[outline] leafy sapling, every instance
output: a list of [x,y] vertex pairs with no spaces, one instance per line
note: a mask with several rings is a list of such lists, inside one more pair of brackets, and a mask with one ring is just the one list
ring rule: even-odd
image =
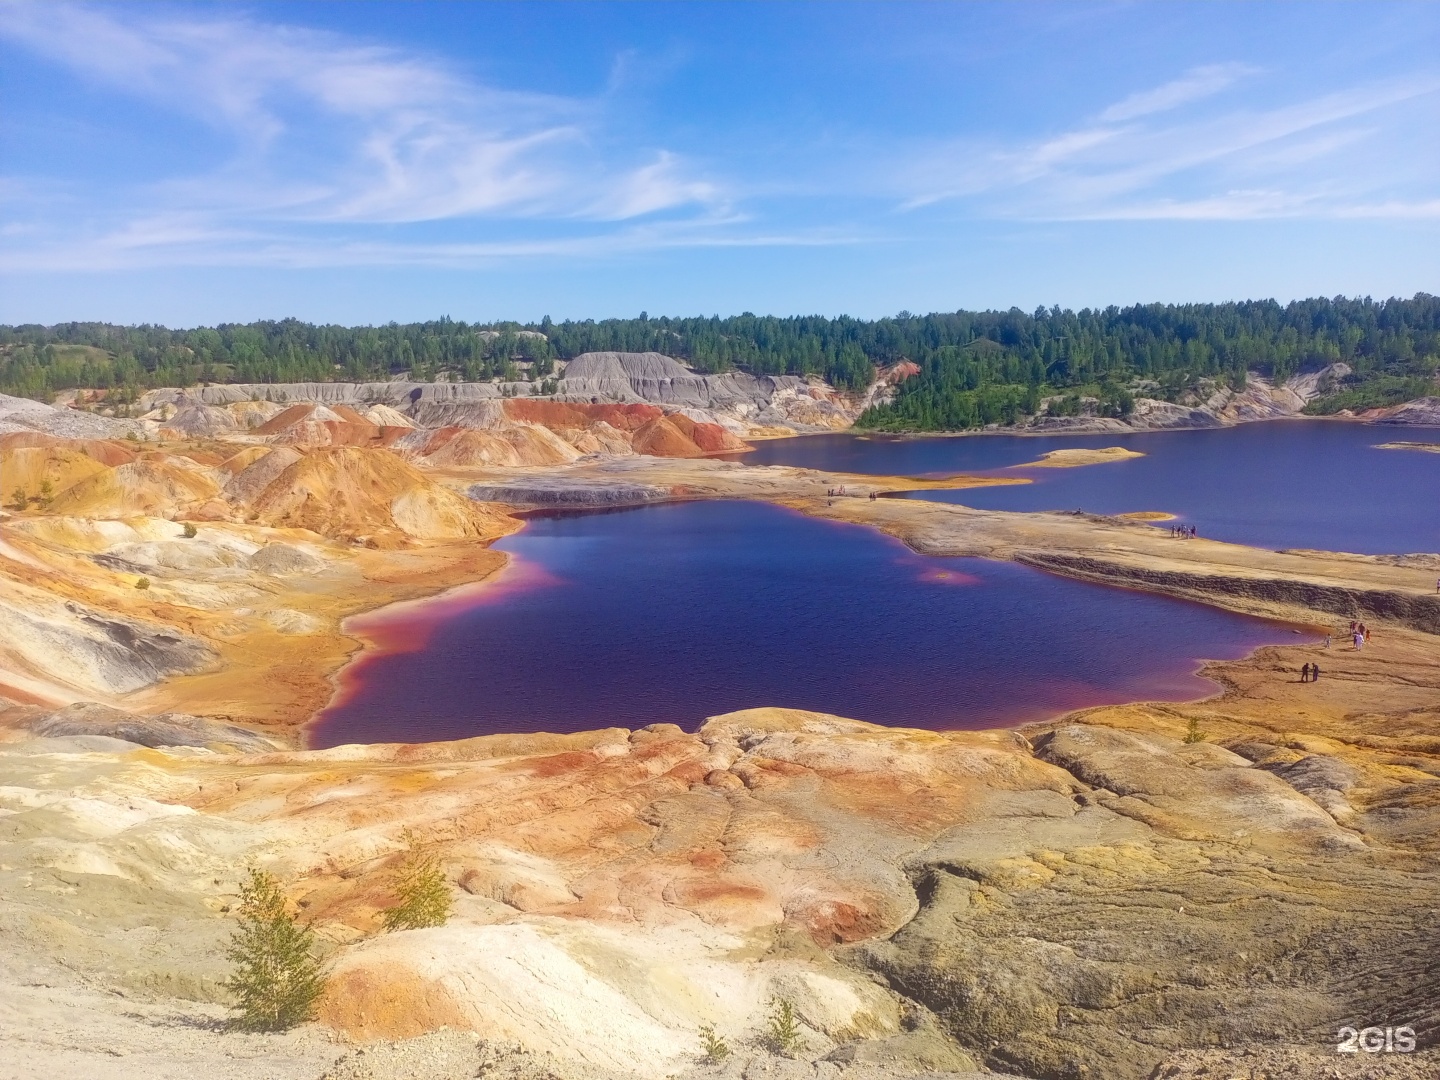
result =
[[388,931],[439,927],[448,920],[453,902],[449,885],[435,856],[422,851],[413,832],[408,829],[402,834],[408,849],[391,880],[391,887],[400,903],[382,913],[384,926]]
[[720,1064],[731,1055],[732,1051],[725,1040],[717,1034],[713,1024],[704,1024],[699,1029],[702,1057],[707,1064]]
[[768,1041],[773,1051],[788,1056],[792,1055],[800,1048],[801,1036],[797,1013],[791,1001],[785,997],[771,1000],[772,1011],[768,1021]]
[[288,911],[284,894],[276,877],[252,866],[240,887],[239,928],[232,938],[227,954],[233,966],[231,976],[224,985],[234,995],[239,1013],[232,1024],[245,1031],[281,1031],[311,1019],[325,983],[321,962],[316,956],[313,930],[299,924]]

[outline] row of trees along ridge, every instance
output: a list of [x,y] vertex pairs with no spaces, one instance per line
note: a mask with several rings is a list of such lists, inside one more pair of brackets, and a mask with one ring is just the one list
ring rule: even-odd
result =
[[1420,293],[1411,299],[1324,299],[1114,307],[1101,310],[963,311],[864,320],[843,316],[650,318],[475,324],[452,320],[353,327],[311,324],[292,319],[189,329],[88,323],[0,326],[0,392],[43,399],[76,387],[107,389],[121,402],[148,388],[214,382],[374,381],[402,375],[421,382],[441,376],[471,381],[547,379],[555,374],[554,362],[591,351],[655,351],[676,357],[701,374],[739,370],[761,375],[818,375],[844,391],[864,390],[880,368],[908,359],[921,371],[903,383],[893,402],[867,411],[860,425],[897,430],[957,429],[1015,420],[1048,404],[1051,411],[1074,411],[1083,397],[1098,399],[1100,412],[1124,416],[1137,392],[1175,400],[1201,384],[1242,386],[1249,371],[1277,380],[1343,360],[1354,372],[1310,408],[1316,412],[1389,404],[1432,392],[1440,355],[1440,298]]

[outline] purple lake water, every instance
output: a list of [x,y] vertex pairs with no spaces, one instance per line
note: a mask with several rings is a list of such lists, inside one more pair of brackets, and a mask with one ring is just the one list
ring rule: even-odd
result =
[[[360,630],[374,646],[343,672],[337,700],[310,728],[310,745],[451,739],[498,732],[569,731],[673,721],[691,730],[708,715],[764,705],[824,711],[878,723],[945,729],[984,727],[1039,719],[1079,707],[1143,699],[1191,699],[1215,688],[1195,673],[1202,658],[1238,658],[1260,644],[1308,641],[1291,627],[1168,598],[1072,581],[1013,564],[916,555],[897,540],[867,528],[822,521],[759,502],[695,502],[618,511],[531,517],[522,531],[496,544],[513,558],[498,579],[438,603],[398,608],[361,620]],[[1103,465],[1067,473],[1101,472],[1125,466]]]
[[[1228,429],[1075,436],[896,437],[892,436],[821,435],[763,442],[743,459],[750,464],[781,464],[864,474],[924,476],[991,472],[1033,479],[1030,485],[914,493],[910,497],[959,503],[977,508],[1025,511],[1077,509],[1100,513],[1170,512],[1206,537],[1272,548],[1308,548],[1376,554],[1440,552],[1440,453],[1377,449],[1377,444],[1394,441],[1440,442],[1440,429],[1375,426],[1340,421],[1294,420],[1247,424]],[[1058,448],[1122,446],[1146,455],[1119,462],[1065,469],[1013,468]]]

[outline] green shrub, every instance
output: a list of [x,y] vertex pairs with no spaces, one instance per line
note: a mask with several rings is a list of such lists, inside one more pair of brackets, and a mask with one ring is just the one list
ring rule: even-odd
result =
[[144,591],[149,589],[151,584],[150,580],[146,577],[142,576],[135,582],[135,589]]
[[768,1023],[768,1041],[773,1051],[790,1056],[799,1049],[801,1038],[797,1014],[791,1001],[784,998],[772,1000],[772,1010]]
[[196,527],[193,523],[187,522],[183,526],[183,536],[186,538],[195,538],[198,532]]
[[1183,740],[1185,744],[1196,744],[1206,741],[1208,737],[1208,732],[1205,732],[1200,729],[1198,719],[1193,717],[1188,721],[1187,732]]
[[275,876],[252,867],[240,887],[239,926],[227,951],[234,970],[224,986],[235,996],[240,1015],[233,1021],[235,1027],[249,1031],[282,1031],[310,1019],[326,983],[320,962],[315,955],[313,930],[297,923],[287,911],[285,897]]
[[417,929],[441,926],[448,920],[452,906],[450,887],[436,857],[422,851],[414,834],[408,828],[403,835],[408,847],[407,853],[392,877],[391,886],[400,903],[384,912],[382,920],[387,931]]
[[732,1052],[725,1040],[717,1034],[713,1025],[707,1024],[701,1026],[699,1030],[703,1060],[710,1064],[719,1064],[729,1057]]

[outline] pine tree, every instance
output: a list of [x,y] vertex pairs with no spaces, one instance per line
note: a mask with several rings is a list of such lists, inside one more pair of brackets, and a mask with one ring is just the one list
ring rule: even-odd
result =
[[285,898],[277,878],[252,866],[240,888],[240,926],[232,938],[228,956],[235,968],[224,986],[235,996],[240,1014],[233,1023],[238,1029],[250,1031],[282,1031],[310,1019],[326,983],[320,962],[314,954],[314,931],[300,924],[287,912]]

